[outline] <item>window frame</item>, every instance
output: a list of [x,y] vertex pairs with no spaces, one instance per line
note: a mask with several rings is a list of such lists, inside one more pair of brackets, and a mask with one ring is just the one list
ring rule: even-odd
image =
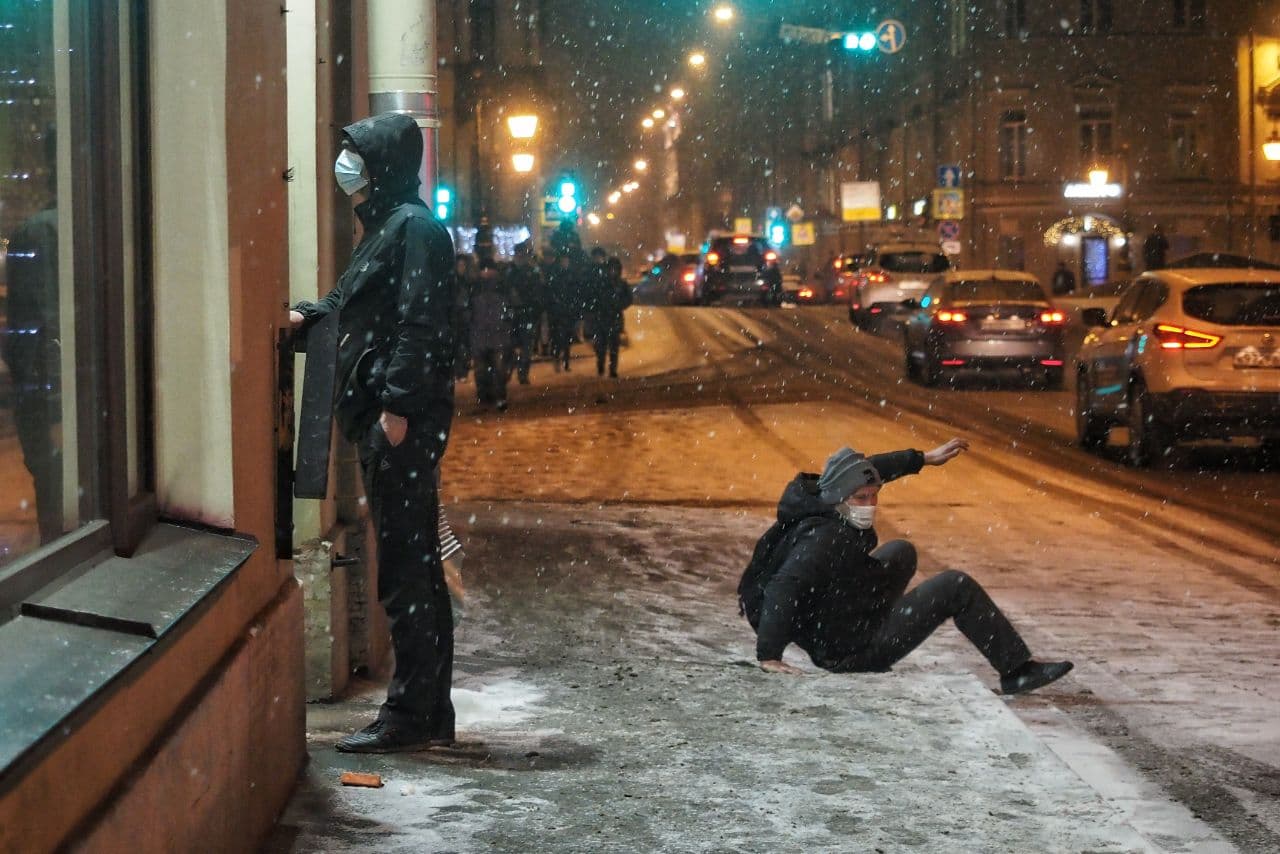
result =
[[[1111,103],[1090,103],[1077,105],[1077,135],[1079,155],[1084,166],[1089,166],[1093,161],[1104,160],[1114,156],[1116,150],[1115,109]],[[1106,145],[1105,149],[1097,144],[1101,136],[1099,132],[1102,127],[1106,128]],[[1090,145],[1086,145],[1086,128],[1089,132]]]
[[[74,85],[69,94],[73,122],[69,130],[73,208],[72,244],[77,276],[94,283],[92,306],[76,305],[75,336],[78,360],[102,366],[96,374],[78,376],[77,383],[90,383],[86,395],[77,387],[76,396],[93,404],[77,406],[77,435],[92,439],[78,443],[82,518],[76,529],[0,567],[0,624],[10,619],[23,599],[99,554],[131,555],[158,520],[155,486],[153,420],[153,354],[151,292],[149,127],[148,22],[145,3],[129,0],[106,4],[72,0],[69,11],[69,58]],[[132,244],[127,246],[122,205],[126,192],[130,198]],[[135,408],[136,445],[129,436],[131,395]],[[124,175],[124,140],[128,141],[132,173]],[[122,91],[123,62],[128,61],[129,90]],[[128,323],[128,288],[132,287],[133,324]],[[121,56],[121,36],[128,36],[129,57]],[[127,254],[132,255],[132,276],[128,276]]]
[[1174,30],[1189,32],[1203,32],[1207,27],[1208,12],[1206,0],[1172,0],[1170,11],[1170,25]]
[[1025,39],[1028,35],[1026,4],[1026,0],[1004,0],[1002,8],[1003,18],[1003,34],[1005,39]]
[[[1207,136],[1210,128],[1202,119],[1198,111],[1193,108],[1172,109],[1168,115],[1167,124],[1169,151],[1169,168],[1175,178],[1193,179],[1206,177],[1209,160]],[[1194,144],[1192,150],[1188,152],[1184,161],[1179,161],[1176,151],[1177,138],[1174,133],[1178,127],[1184,127],[1190,130],[1190,137]]]
[[1001,114],[997,149],[999,174],[1002,180],[1013,182],[1025,180],[1028,174],[1027,163],[1028,147],[1027,143],[1028,127],[1025,109],[1004,110]]
[[1080,0],[1079,24],[1078,31],[1084,35],[1105,35],[1111,33],[1114,19],[1112,0]]

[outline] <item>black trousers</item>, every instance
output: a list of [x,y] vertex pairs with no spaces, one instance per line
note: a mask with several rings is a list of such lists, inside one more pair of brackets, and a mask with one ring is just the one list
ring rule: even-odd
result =
[[525,310],[517,314],[514,326],[514,338],[516,346],[516,369],[519,383],[528,383],[532,359],[535,347],[538,342],[538,335],[541,325],[539,313]]
[[551,330],[551,345],[552,355],[557,366],[562,365],[566,368],[570,365],[571,350],[575,335],[576,317],[570,313],[564,313],[556,311],[549,315]]
[[450,697],[454,643],[452,605],[444,577],[439,538],[437,470],[439,461],[429,449],[437,446],[424,427],[410,422],[409,433],[400,445],[392,448],[378,422],[371,427],[359,448],[366,494],[377,537],[378,595],[389,619],[395,666],[381,715],[425,728],[429,737],[450,738],[454,735],[455,715]]
[[948,619],[954,620],[956,626],[1001,675],[1010,673],[1030,659],[1030,651],[1010,622],[980,585],[965,573],[954,570],[946,570],[924,581],[909,592],[903,593],[916,571],[916,551],[908,541],[897,540],[884,544],[871,554],[885,564],[895,581],[888,595],[892,603],[878,623],[872,626],[860,648],[831,668],[840,672],[868,672],[885,671],[916,648]]
[[603,375],[605,371],[606,356],[608,356],[610,376],[617,376],[620,344],[621,330],[613,326],[601,325],[595,330],[594,345],[598,374]]
[[498,348],[490,348],[476,351],[474,369],[478,401],[483,405],[505,403],[507,396],[507,382],[509,375],[507,350]]

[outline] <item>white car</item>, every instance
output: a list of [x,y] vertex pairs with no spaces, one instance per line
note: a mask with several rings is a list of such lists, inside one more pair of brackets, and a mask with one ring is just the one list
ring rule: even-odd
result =
[[941,281],[944,274],[951,269],[951,263],[938,244],[922,243],[889,243],[877,247],[870,264],[858,271],[851,287],[849,313],[850,321],[862,329],[873,329],[886,319],[901,321],[913,310],[903,302],[911,299],[917,305],[927,289]]
[[1082,446],[1093,449],[1105,443],[1111,425],[1129,427],[1128,459],[1133,466],[1145,466],[1166,456],[1179,440],[1257,438],[1272,457],[1280,446],[1280,272],[1245,269],[1167,269],[1142,274],[1123,293],[1108,318],[1098,309],[1085,310],[1084,318],[1088,331],[1077,356],[1077,439]]

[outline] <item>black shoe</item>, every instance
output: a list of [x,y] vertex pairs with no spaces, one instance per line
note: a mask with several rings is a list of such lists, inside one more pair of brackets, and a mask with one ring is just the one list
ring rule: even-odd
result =
[[499,412],[505,412],[508,407],[508,403],[505,399],[497,402],[496,407]]
[[1034,660],[1030,660],[1010,674],[1001,677],[1001,689],[1003,694],[1009,695],[1025,693],[1047,685],[1061,678],[1073,669],[1073,664],[1069,661],[1040,663]]
[[455,740],[451,737],[431,737],[427,731],[421,728],[391,721],[380,718],[364,728],[353,734],[340,739],[335,745],[337,751],[347,753],[384,753],[421,751],[434,746],[449,746]]

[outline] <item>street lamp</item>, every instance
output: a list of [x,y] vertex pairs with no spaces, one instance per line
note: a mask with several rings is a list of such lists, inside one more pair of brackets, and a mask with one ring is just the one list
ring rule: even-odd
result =
[[679,101],[685,98],[686,92],[682,87],[675,87],[670,90],[670,97],[675,101]]
[[535,163],[535,155],[528,153],[517,153],[512,156],[513,169],[518,173],[528,173],[533,171]]
[[1094,166],[1088,170],[1088,176],[1090,184],[1096,187],[1107,185],[1109,177],[1109,170],[1102,166]]
[[599,215],[593,212],[587,215],[588,222],[593,226],[597,226],[601,224],[601,219]]
[[645,117],[641,123],[643,128],[647,130],[653,128],[655,123],[653,117]]
[[536,115],[514,115],[509,117],[507,121],[509,130],[512,137],[516,139],[531,139],[536,133],[538,118]]
[[652,118],[656,120],[660,120],[666,117],[666,111],[661,108],[657,108],[652,113]]
[[614,190],[607,198],[609,205],[614,205],[618,203],[622,196],[622,192]]
[[1263,144],[1262,148],[1265,159],[1269,161],[1280,161],[1280,137],[1274,128],[1268,138]]
[[720,23],[727,23],[733,20],[735,16],[735,11],[733,7],[727,4],[723,4],[715,8],[713,15],[714,19]]
[[633,165],[636,170],[640,172],[646,171],[648,167],[648,164],[646,160],[641,158],[636,160]]
[[707,57],[702,51],[695,51],[689,55],[688,60],[689,65],[695,69],[699,69],[705,66],[707,62]]

